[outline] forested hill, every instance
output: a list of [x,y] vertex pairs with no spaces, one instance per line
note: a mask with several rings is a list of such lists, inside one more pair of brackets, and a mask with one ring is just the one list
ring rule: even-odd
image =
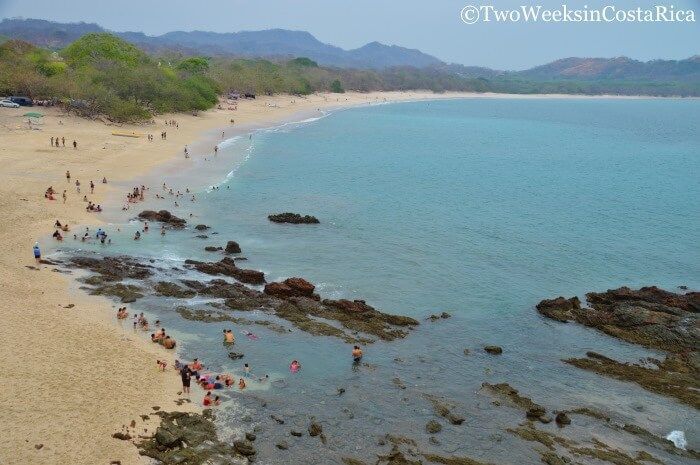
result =
[[415,90],[485,92],[529,94],[551,94],[689,96],[700,96],[700,81],[697,77],[698,58],[677,62],[662,75],[655,61],[643,66],[646,78],[627,78],[618,69],[600,68],[597,78],[585,65],[561,66],[543,70],[533,69],[533,76],[455,65],[443,65],[428,67],[390,67],[382,69],[365,69],[325,67],[306,57],[288,59],[234,58],[227,56],[202,56],[170,51],[148,53],[135,45],[108,33],[87,33],[63,48],[43,48],[21,40],[0,38],[0,96],[19,95],[54,102],[85,116],[102,115],[116,121],[144,121],[159,113],[208,109],[216,104],[220,95],[233,91],[258,94],[286,93],[304,95],[316,92],[343,92],[347,89],[362,92],[381,90]]

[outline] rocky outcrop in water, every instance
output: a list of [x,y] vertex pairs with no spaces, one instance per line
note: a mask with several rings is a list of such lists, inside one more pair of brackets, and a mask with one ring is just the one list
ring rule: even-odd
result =
[[698,318],[700,307],[700,293],[696,292],[677,294],[665,291],[655,287],[645,287],[638,290],[624,287],[600,293],[586,293],[590,308],[582,308],[579,299],[575,297],[568,299],[561,297],[551,300],[543,300],[537,306],[537,310],[544,316],[563,322],[573,321],[599,330],[623,340],[656,349],[677,352],[688,350],[696,350],[700,345],[700,324]]
[[315,286],[309,282],[302,278],[289,278],[282,282],[274,282],[266,285],[264,291],[266,294],[282,298],[297,297],[308,297],[319,301],[319,296],[314,293]]
[[571,358],[564,361],[568,364],[606,376],[621,380],[634,382],[646,389],[659,394],[673,397],[696,408],[700,408],[700,357],[697,352],[700,345],[700,292],[677,294],[654,287],[644,287],[638,290],[623,287],[600,293],[591,292],[585,295],[591,308],[584,308],[577,297],[567,299],[563,297],[541,301],[537,306],[538,312],[544,316],[562,322],[575,322],[596,329],[619,339],[654,349],[670,352],[664,360],[648,359],[643,365],[619,362],[596,352],[588,352],[585,358]]
[[226,246],[224,250],[226,254],[234,254],[241,253],[241,249],[239,244],[235,241],[228,241]]
[[154,211],[150,210],[145,210],[138,214],[138,219],[144,220],[163,223],[168,225],[173,228],[179,229],[184,228],[186,224],[186,220],[173,215],[167,210]]
[[268,219],[273,222],[278,223],[303,224],[316,224],[320,223],[316,217],[308,215],[303,216],[297,213],[285,212],[287,213],[272,214],[268,216]]
[[256,270],[242,269],[237,267],[233,259],[226,257],[218,262],[204,262],[193,260],[186,260],[185,264],[190,266],[203,273],[211,275],[223,275],[232,277],[243,283],[254,284],[265,284],[264,273]]

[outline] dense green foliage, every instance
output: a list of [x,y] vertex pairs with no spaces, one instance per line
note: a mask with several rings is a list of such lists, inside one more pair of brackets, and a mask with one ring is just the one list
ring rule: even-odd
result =
[[136,47],[110,34],[90,32],[57,53],[15,40],[0,42],[0,95],[26,95],[36,99],[57,100],[70,109],[85,115],[104,115],[116,121],[137,121],[151,118],[154,114],[203,110],[216,105],[220,94],[232,91],[260,94],[284,93],[306,95],[317,91],[342,93],[347,90],[365,92],[377,90],[412,90],[492,92],[529,94],[537,93],[649,95],[700,95],[700,83],[691,81],[686,82],[611,80],[530,80],[506,75],[487,78],[466,77],[450,70],[431,68],[390,68],[382,71],[326,68],[307,58],[302,57],[276,62],[260,59],[211,58],[174,55],[155,57],[148,55]]

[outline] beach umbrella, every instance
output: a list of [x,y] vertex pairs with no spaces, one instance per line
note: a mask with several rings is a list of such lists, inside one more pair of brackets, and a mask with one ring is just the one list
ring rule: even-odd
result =
[[22,116],[38,118],[45,116],[43,114],[36,112],[30,112],[26,113]]

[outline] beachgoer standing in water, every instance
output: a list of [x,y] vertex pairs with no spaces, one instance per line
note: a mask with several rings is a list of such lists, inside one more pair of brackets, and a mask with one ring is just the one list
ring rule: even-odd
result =
[[359,363],[361,361],[363,354],[362,350],[359,346],[355,345],[352,351],[352,356],[355,363]]

